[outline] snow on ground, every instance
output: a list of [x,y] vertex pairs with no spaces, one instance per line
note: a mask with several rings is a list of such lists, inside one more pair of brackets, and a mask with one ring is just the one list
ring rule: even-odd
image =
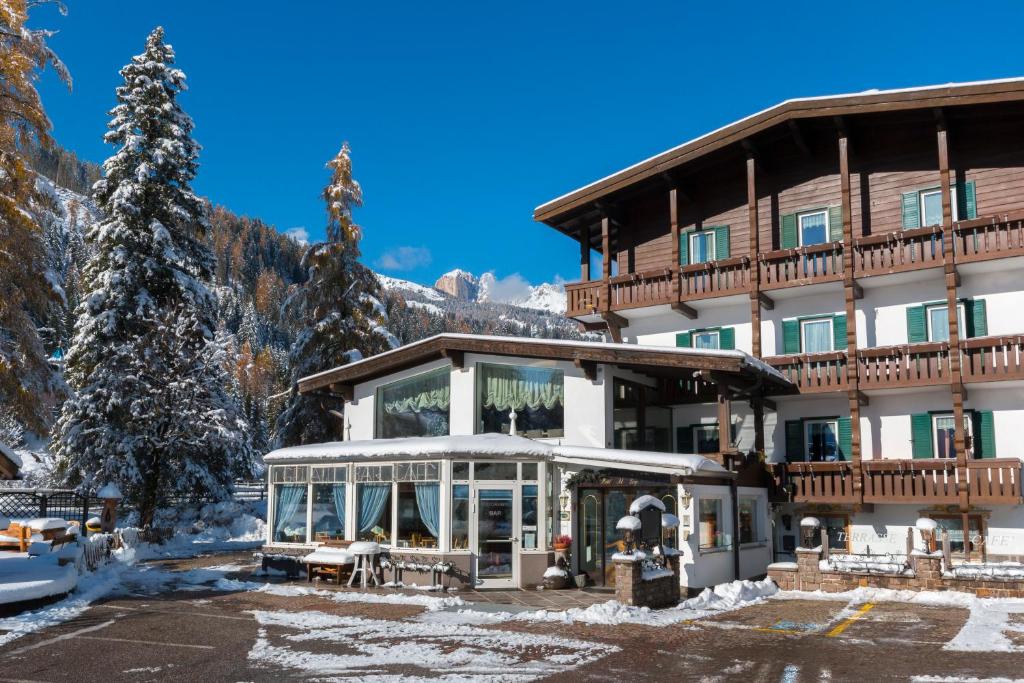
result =
[[[387,675],[391,667],[414,667],[422,669],[433,679],[444,681],[487,680],[530,680],[564,673],[618,651],[616,646],[548,635],[500,631],[461,624],[451,624],[440,630],[433,624],[352,617],[313,612],[255,611],[254,615],[261,626],[257,640],[249,654],[250,661],[257,664],[278,666],[316,677],[345,675],[362,677]],[[285,631],[282,644],[272,643],[270,631],[276,634]],[[325,653],[323,645],[330,645],[334,651]],[[309,649],[302,649],[302,643],[310,643]]]
[[185,558],[207,553],[258,548],[262,546],[266,537],[265,510],[248,503],[236,501],[217,502],[195,508],[167,511],[157,516],[153,527],[172,527],[175,531],[174,536],[163,545],[143,544],[135,548],[134,560]]

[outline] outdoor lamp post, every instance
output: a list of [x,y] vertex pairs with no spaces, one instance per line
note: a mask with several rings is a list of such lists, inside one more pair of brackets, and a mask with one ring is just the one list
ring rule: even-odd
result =
[[102,508],[100,520],[100,530],[104,533],[112,533],[116,525],[116,506],[123,497],[118,487],[112,483],[107,483],[96,493],[96,497],[102,501]]

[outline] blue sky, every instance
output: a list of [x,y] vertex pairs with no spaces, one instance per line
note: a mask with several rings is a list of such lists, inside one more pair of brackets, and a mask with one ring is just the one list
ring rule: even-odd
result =
[[69,0],[67,18],[48,8],[36,12],[34,24],[60,30],[51,43],[71,69],[76,85],[70,94],[46,73],[40,88],[58,140],[85,158],[101,162],[111,151],[101,142],[120,67],[142,48],[147,32],[162,24],[191,85],[181,102],[196,121],[196,137],[204,147],[196,189],[216,202],[284,229],[304,228],[313,240],[323,235],[324,211],[318,195],[328,177],[323,165],[348,139],[366,204],[355,216],[364,227],[363,261],[386,273],[427,283],[454,267],[506,277],[518,274],[532,282],[578,278],[578,247],[573,241],[531,220],[534,206],[662,150],[789,97],[1024,75],[1024,55],[1019,39],[1024,10],[1011,4],[871,3],[690,3],[522,2],[518,3],[232,2],[227,1],[115,2],[108,0]]

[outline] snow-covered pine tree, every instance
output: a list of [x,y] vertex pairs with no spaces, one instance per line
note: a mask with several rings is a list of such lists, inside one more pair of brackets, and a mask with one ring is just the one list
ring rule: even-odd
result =
[[31,144],[51,146],[50,127],[35,86],[38,71],[49,64],[70,87],[70,77],[63,65],[45,43],[51,32],[27,29],[28,3],[24,0],[3,0],[0,4],[0,246],[0,401],[22,426],[42,435],[49,429],[51,409],[61,392],[61,383],[47,363],[47,353],[37,329],[47,322],[60,288],[47,267],[43,231],[38,221],[45,198],[36,185],[36,175],[26,166],[23,150]]
[[361,187],[353,178],[349,146],[347,142],[327,165],[332,174],[330,182],[323,192],[328,218],[325,241],[309,247],[302,261],[309,277],[286,302],[293,320],[313,321],[298,333],[289,357],[289,372],[293,390],[276,422],[274,443],[276,447],[343,439],[343,425],[338,417],[328,411],[340,409],[339,400],[330,397],[299,394],[294,388],[301,377],[390,349],[398,345],[398,341],[388,329],[386,313],[381,302],[380,285],[375,275],[358,262],[361,230],[352,217],[352,210],[362,203]]
[[185,88],[185,74],[174,66],[174,53],[159,27],[149,35],[144,51],[120,71],[125,83],[116,90],[117,101],[105,140],[117,150],[104,164],[105,177],[94,186],[96,198],[106,218],[86,234],[94,250],[84,273],[85,290],[65,373],[76,393],[65,404],[54,434],[60,474],[65,483],[90,490],[112,480],[120,487],[127,503],[139,511],[143,525],[150,522],[157,508],[169,502],[229,496],[233,478],[250,472],[252,457],[247,424],[228,394],[223,344],[215,340],[214,298],[208,287],[213,269],[212,254],[201,240],[209,226],[206,205],[191,189],[199,147],[192,137],[193,124],[176,99]]

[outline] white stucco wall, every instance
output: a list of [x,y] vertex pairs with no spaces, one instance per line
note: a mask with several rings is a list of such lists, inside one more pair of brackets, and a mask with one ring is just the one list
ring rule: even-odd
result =
[[808,287],[809,294],[798,293],[791,290],[773,297],[775,304],[772,310],[761,309],[761,329],[762,355],[766,356],[783,355],[782,320],[806,316],[842,314],[846,312],[842,290],[827,290],[823,292],[819,289]]
[[735,348],[751,354],[752,348],[752,331],[749,300],[739,303],[728,303],[721,305],[702,305],[697,319],[692,320],[674,312],[666,312],[631,320],[629,327],[623,329],[624,342],[644,345],[665,346],[675,346],[677,333],[699,329],[728,326],[735,328]]
[[957,294],[963,298],[983,298],[986,302],[986,313],[989,335],[1024,334],[1024,280],[1019,269],[1009,271],[996,271],[983,274],[963,274],[961,280],[961,286]]
[[857,302],[858,327],[857,331],[858,345],[863,348],[880,346],[901,345],[908,343],[906,312],[907,306],[916,306],[923,302],[942,301],[946,300],[946,291],[940,269],[935,271],[934,277],[919,281],[903,282],[899,286],[869,287],[864,288],[864,298]]

